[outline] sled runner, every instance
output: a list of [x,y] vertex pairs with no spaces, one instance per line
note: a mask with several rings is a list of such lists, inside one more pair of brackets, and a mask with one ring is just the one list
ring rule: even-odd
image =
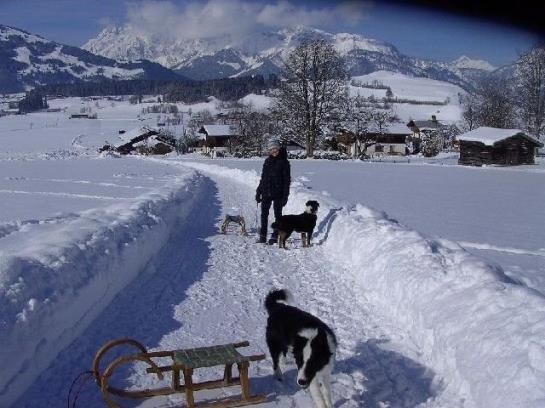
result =
[[[123,397],[138,398],[185,393],[187,408],[212,408],[235,407],[265,402],[265,395],[250,395],[248,369],[251,361],[258,361],[264,359],[265,355],[258,355],[244,356],[238,352],[237,348],[250,346],[248,341],[207,347],[166,351],[148,352],[142,344],[130,338],[119,338],[106,343],[98,350],[93,362],[92,372],[100,388],[104,400],[109,408],[121,407],[112,399],[112,395]],[[163,373],[171,372],[171,385],[167,387],[139,390],[125,390],[109,385],[109,380],[114,370],[122,363],[141,361],[149,365],[145,372],[157,375],[161,381],[164,377]],[[194,402],[194,392],[232,386],[241,385],[241,395],[198,403]],[[192,377],[194,370],[202,367],[224,366],[223,378],[204,382],[194,383]],[[137,353],[120,356],[108,364],[101,373],[100,364],[102,358],[108,350],[119,345],[130,345],[137,349]],[[166,365],[159,366],[152,358],[165,358],[170,362]],[[236,363],[240,377],[233,377],[232,370]],[[181,381],[183,375],[183,384]]]

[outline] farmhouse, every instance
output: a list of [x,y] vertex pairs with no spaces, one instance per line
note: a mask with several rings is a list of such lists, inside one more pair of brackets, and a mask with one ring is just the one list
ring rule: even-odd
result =
[[431,120],[410,120],[406,125],[413,133],[413,138],[422,138],[422,134],[427,133],[438,131],[445,127],[446,125],[437,119],[435,115],[431,115]]
[[[360,137],[360,146],[362,154],[366,145],[365,153],[371,155],[403,155],[407,154],[406,148],[408,139],[411,135],[410,129],[404,124],[395,123],[390,125],[385,132],[369,132],[364,136]],[[356,137],[351,131],[342,131],[337,137],[339,151],[356,157],[358,153],[356,146]]]
[[390,125],[387,131],[382,133],[373,132],[369,133],[369,138],[375,141],[376,143],[368,147],[367,152],[368,154],[377,155],[406,155],[407,153],[406,148],[408,139],[411,135],[411,132],[406,125],[396,123]]
[[437,135],[442,137],[442,148],[452,147],[457,148],[455,136],[461,131],[453,124],[448,124],[438,120],[436,116],[432,115],[430,120],[411,120],[407,123],[407,127],[412,130],[412,135],[409,140],[413,142],[414,153],[420,152],[420,146],[424,138]]
[[229,125],[203,125],[198,132],[201,138],[199,145],[203,148],[204,153],[210,154],[213,157],[221,156],[228,152],[228,153],[232,153],[231,144],[231,138],[235,136],[232,133]]
[[460,147],[460,157],[458,163],[464,165],[469,165],[480,166],[484,164],[512,165],[529,164],[534,164],[536,151],[538,147],[543,147],[543,143],[518,129],[505,129],[486,127],[480,127],[471,131],[458,136]]

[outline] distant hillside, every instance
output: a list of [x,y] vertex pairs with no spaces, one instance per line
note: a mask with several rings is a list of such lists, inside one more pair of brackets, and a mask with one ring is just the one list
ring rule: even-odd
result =
[[100,81],[106,79],[119,79],[123,80],[140,78],[145,79],[183,79],[182,76],[157,63],[144,60],[129,62],[122,62],[102,56],[98,56],[80,48],[60,44],[12,27],[0,25],[0,92],[16,92],[28,89],[38,85],[65,83],[77,83],[87,81]]

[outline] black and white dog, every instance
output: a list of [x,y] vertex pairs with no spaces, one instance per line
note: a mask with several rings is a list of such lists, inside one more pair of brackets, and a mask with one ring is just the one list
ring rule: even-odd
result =
[[297,381],[298,385],[304,388],[309,388],[312,398],[318,408],[332,408],[331,391],[331,374],[334,364],[337,342],[334,333],[326,324],[316,317],[306,312],[287,304],[291,296],[287,290],[272,290],[266,297],[265,306],[269,315],[266,330],[266,340],[272,359],[276,378],[281,381],[283,376],[279,366],[279,360],[281,356],[285,358],[289,350],[292,352],[298,369]]
[[278,231],[278,243],[280,248],[286,248],[286,241],[293,232],[294,231],[301,233],[304,248],[310,246],[310,242],[317,220],[317,213],[319,205],[318,201],[310,200],[305,204],[306,208],[303,213],[296,215],[287,215],[281,216],[277,222],[273,222],[271,226],[274,230]]

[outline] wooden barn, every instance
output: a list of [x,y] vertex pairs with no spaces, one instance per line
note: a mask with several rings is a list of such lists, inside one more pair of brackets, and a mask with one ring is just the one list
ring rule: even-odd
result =
[[458,163],[464,165],[482,166],[484,164],[510,165],[535,164],[535,159],[536,151],[538,147],[543,147],[543,143],[518,129],[505,129],[486,127],[480,127],[471,131],[458,136],[460,147],[460,157]]
[[200,144],[205,153],[211,154],[212,157],[222,156],[226,153],[232,153],[231,142],[231,138],[234,136],[229,125],[203,125],[198,132],[201,136],[201,140]]

